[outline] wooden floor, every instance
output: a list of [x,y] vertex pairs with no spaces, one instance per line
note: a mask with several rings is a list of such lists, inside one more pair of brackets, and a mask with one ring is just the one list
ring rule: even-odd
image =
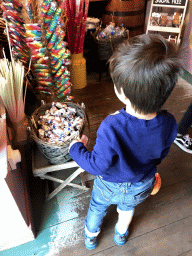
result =
[[[84,246],[84,240],[83,227],[89,203],[91,192],[84,192],[74,188],[67,187],[51,200],[47,202],[43,201],[44,188],[45,182],[35,178],[32,182],[34,215],[37,235],[36,240],[20,246],[1,252],[0,255],[9,256],[51,256],[112,255],[120,255],[167,256],[188,256],[192,254],[192,155],[184,152],[174,144],[173,144],[168,155],[157,169],[160,174],[162,179],[162,188],[158,194],[150,197],[136,208],[135,214],[130,227],[130,232],[128,241],[123,247],[119,247],[113,242],[114,226],[117,220],[117,215],[115,206],[110,207],[107,215],[104,220],[101,233],[98,239],[98,247],[94,250],[89,251]],[[98,82],[98,74],[93,72],[88,75],[88,84],[85,88],[78,90],[73,90],[73,94],[76,102],[85,104],[90,123],[89,150],[93,148],[96,136],[96,132],[102,120],[109,114],[123,107],[123,106],[115,96],[113,89],[113,85],[107,74],[103,74],[101,82]],[[178,84],[164,107],[174,114],[178,122],[191,101],[192,93],[192,86],[180,77]],[[92,181],[88,181],[88,185],[92,186]],[[76,183],[81,182],[78,176]],[[84,130],[87,135],[89,130]],[[60,175],[66,175],[61,171]]]

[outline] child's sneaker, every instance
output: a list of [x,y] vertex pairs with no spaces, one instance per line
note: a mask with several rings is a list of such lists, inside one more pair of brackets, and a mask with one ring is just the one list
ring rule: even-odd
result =
[[97,236],[95,237],[88,237],[85,233],[85,245],[87,249],[91,250],[96,248],[97,246]]
[[120,234],[117,230],[115,225],[115,230],[114,241],[116,244],[121,246],[125,244],[126,243],[129,232],[128,228],[127,230],[124,234]]
[[174,141],[175,144],[179,146],[182,150],[188,153],[191,153],[192,155],[192,140],[189,136],[188,134],[183,136],[184,135],[177,134],[177,136],[175,140]]

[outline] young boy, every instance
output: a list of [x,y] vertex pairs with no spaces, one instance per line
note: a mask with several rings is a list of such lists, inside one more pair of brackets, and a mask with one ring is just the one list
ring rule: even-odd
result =
[[101,124],[97,132],[97,136],[96,143],[92,151],[88,151],[81,141],[73,141],[70,146],[69,152],[71,156],[78,164],[82,168],[88,172],[96,176],[91,199],[85,225],[85,246],[89,249],[94,249],[97,245],[97,237],[100,231],[103,219],[106,213],[107,208],[112,204],[117,204],[118,221],[115,227],[115,231],[114,240],[117,245],[121,245],[125,244],[129,231],[129,225],[132,219],[136,205],[144,201],[151,193],[155,181],[156,167],[168,153],[170,147],[177,135],[177,126],[176,121],[172,115],[166,111],[160,110],[173,89],[177,80],[177,75],[179,71],[179,63],[176,50],[173,46],[161,36],[153,35],[141,35],[131,39],[120,45],[109,61],[109,66],[112,79],[114,83],[114,89],[117,96],[125,105],[124,108],[107,117]]

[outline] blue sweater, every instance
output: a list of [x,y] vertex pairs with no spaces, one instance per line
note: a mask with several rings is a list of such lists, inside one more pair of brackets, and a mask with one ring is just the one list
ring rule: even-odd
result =
[[128,182],[136,183],[148,177],[155,175],[156,171],[156,167],[168,153],[170,147],[177,135],[177,126],[175,118],[171,114],[164,110],[160,111],[155,118],[149,120],[139,119],[125,112],[125,109],[121,109],[117,114],[109,115],[101,124],[97,132],[97,136],[96,143],[92,151],[88,151],[86,147],[80,142],[73,144],[68,152],[81,168],[94,175],[101,175],[104,180],[117,183]]

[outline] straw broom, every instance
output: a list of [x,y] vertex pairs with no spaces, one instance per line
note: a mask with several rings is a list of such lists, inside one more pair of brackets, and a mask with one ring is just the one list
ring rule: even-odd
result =
[[23,93],[24,68],[24,67],[20,61],[15,61],[13,58],[9,36],[8,27],[7,22],[5,21],[7,36],[9,47],[11,58],[11,62],[9,62],[6,58],[4,51],[3,50],[4,58],[5,59],[0,59],[0,95],[11,122],[13,123],[17,123],[22,120],[25,116],[24,109],[25,103]]
[[16,62],[16,61],[12,59],[11,63],[5,58],[0,60],[0,95],[2,99],[4,105],[7,111],[8,115],[10,119],[13,123],[16,123],[22,120],[25,116],[24,111],[23,87],[24,71],[24,66],[20,63],[22,62]]
[[7,22],[6,21],[6,26],[7,36],[9,47],[11,58],[11,62],[9,62],[6,58],[4,51],[3,50],[4,55],[4,59],[0,59],[0,95],[2,99],[4,105],[10,119],[13,123],[16,123],[20,121],[24,118],[25,114],[24,113],[24,108],[23,89],[24,71],[24,67],[20,61],[16,61],[13,59],[9,37]]
[[[24,67],[20,61],[16,61],[12,58],[10,63],[6,58],[4,54],[4,59],[0,59],[0,94],[1,100],[6,110],[7,116],[7,120],[8,130],[9,139],[11,140],[11,144],[14,150],[17,148],[19,142],[26,139],[26,133],[22,133],[27,124],[27,120],[24,112],[25,100],[24,102],[25,96],[23,93],[24,69]],[[12,57],[12,53],[11,56]]]

